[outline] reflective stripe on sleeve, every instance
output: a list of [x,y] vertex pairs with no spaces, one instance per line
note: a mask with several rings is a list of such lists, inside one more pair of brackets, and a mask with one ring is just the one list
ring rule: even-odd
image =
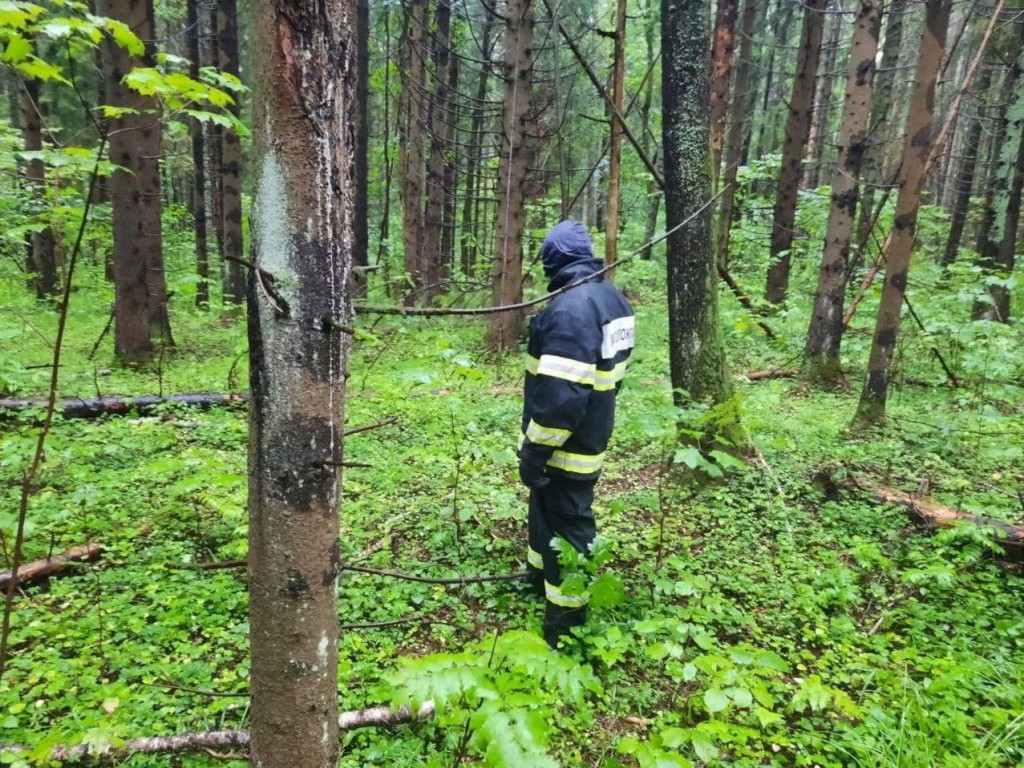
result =
[[593,455],[570,453],[565,451],[555,450],[548,462],[548,466],[575,473],[584,474],[589,474],[599,471],[603,464],[605,453]]
[[526,372],[536,375],[538,371],[539,362],[540,362],[538,358],[528,355],[526,361]]
[[536,375],[546,375],[576,383],[594,386],[596,367],[597,366],[568,358],[552,355],[542,355],[538,362]]
[[543,570],[544,566],[542,554],[530,547],[527,554],[527,561],[530,566],[539,570]]
[[589,599],[589,593],[585,592],[581,594],[568,595],[563,593],[560,587],[545,581],[545,595],[547,600],[557,606],[569,608],[577,608],[587,606]]
[[629,364],[629,360],[621,362],[609,371],[605,371],[597,370],[595,374],[595,382],[594,387],[595,391],[606,391],[614,389],[617,383],[621,381],[624,377]]
[[572,434],[569,430],[541,426],[531,419],[525,433],[525,438],[533,443],[548,446],[556,447],[561,447]]

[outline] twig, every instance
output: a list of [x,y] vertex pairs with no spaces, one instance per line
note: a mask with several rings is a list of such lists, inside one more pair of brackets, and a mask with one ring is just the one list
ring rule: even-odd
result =
[[717,267],[718,275],[726,284],[742,306],[750,312],[755,318],[757,324],[762,330],[768,338],[778,342],[779,338],[774,332],[763,320],[758,317],[759,313],[753,304],[752,300],[747,295],[740,287],[726,267],[718,262]]
[[427,618],[425,615],[420,614],[387,621],[351,623],[344,623],[340,625],[340,630],[368,629],[375,628],[384,628],[423,620]]
[[198,563],[187,563],[169,564],[165,567],[176,570],[213,570],[242,568],[247,566],[247,560],[229,560],[227,561],[204,562]]
[[74,245],[68,260],[67,272],[59,312],[57,335],[55,340],[46,414],[39,433],[33,458],[23,478],[13,552],[10,586],[5,596],[2,623],[0,630],[0,681],[6,668],[10,631],[10,623],[14,597],[18,582],[18,571],[23,559],[24,532],[28,510],[28,501],[32,491],[32,485],[44,456],[45,443],[51,429],[56,405],[63,338],[67,322],[73,278],[85,231],[89,218],[95,185],[99,175],[100,160],[106,147],[106,136],[101,136],[96,152],[96,159],[90,178],[81,220]]
[[340,570],[381,576],[419,583],[456,585],[513,580],[527,575],[526,570],[509,574],[462,576],[437,578],[420,576],[392,571],[371,568],[349,564],[341,564]]
[[356,427],[345,430],[343,434],[347,436],[384,427],[397,422],[397,417],[392,417],[373,424]]

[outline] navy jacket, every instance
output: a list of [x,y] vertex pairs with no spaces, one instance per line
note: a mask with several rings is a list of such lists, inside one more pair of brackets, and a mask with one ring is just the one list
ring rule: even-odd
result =
[[[550,474],[584,480],[598,477],[613,426],[616,398],[634,343],[634,314],[628,302],[614,286],[597,277],[554,298],[531,322],[519,458],[535,463],[545,463]],[[579,222],[565,221],[552,228],[542,247],[542,261],[552,291],[589,277],[602,268],[602,261],[594,257],[587,231]]]

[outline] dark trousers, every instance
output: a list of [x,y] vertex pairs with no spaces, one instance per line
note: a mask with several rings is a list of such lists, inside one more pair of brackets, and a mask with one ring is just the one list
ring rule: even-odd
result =
[[596,525],[592,508],[596,480],[575,480],[551,475],[550,483],[540,489],[531,489],[529,500],[529,577],[540,591],[542,584],[546,599],[544,634],[552,646],[556,645],[558,636],[568,633],[571,627],[582,624],[586,617],[586,600],[581,596],[562,596],[559,589],[562,583],[558,553],[551,545],[552,538],[559,537],[587,557],[590,553],[590,547],[596,536]]

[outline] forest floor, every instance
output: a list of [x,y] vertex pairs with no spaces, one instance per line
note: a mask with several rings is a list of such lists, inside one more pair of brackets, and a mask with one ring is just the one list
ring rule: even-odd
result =
[[[923,494],[958,509],[1008,520],[1024,517],[1024,396],[1019,327],[964,322],[969,304],[954,287],[918,311],[931,333],[906,330],[885,430],[850,433],[874,305],[866,305],[845,342],[852,387],[831,394],[812,390],[796,378],[736,383],[738,408],[757,455],[716,482],[697,485],[666,469],[666,459],[693,460],[671,447],[676,413],[667,379],[667,330],[657,266],[638,262],[619,274],[638,311],[638,348],[620,400],[616,434],[595,507],[604,546],[602,595],[583,634],[557,658],[536,645],[542,606],[501,584],[431,585],[348,572],[340,583],[340,620],[345,624],[411,619],[396,626],[345,630],[339,643],[342,708],[435,698],[440,717],[416,726],[352,731],[345,735],[343,766],[448,766],[458,763],[530,766],[880,766],[980,768],[1024,765],[1024,579],[982,529],[966,526],[934,532],[918,526],[903,509],[874,500],[877,485]],[[32,559],[91,541],[106,547],[101,560],[19,593],[13,605],[12,658],[0,694],[0,741],[38,747],[87,741],[99,747],[137,736],[247,726],[247,627],[245,570],[182,570],[180,565],[245,558],[246,416],[244,406],[203,410],[169,406],[149,415],[56,422],[30,506],[25,557]],[[348,438],[345,459],[370,465],[345,471],[341,545],[344,562],[429,576],[511,573],[525,558],[525,491],[517,484],[514,459],[522,370],[519,358],[491,359],[482,348],[483,328],[475,321],[364,318],[351,354],[346,419],[350,427],[396,417],[396,424]],[[244,322],[176,306],[177,350],[142,370],[113,367],[108,338],[93,361],[86,359],[106,320],[109,296],[97,280],[74,295],[60,393],[70,396],[245,391]],[[18,285],[0,283],[0,386],[19,396],[45,395],[49,352],[55,325],[52,310],[31,303]],[[786,342],[771,345],[725,293],[721,299],[729,363],[736,372],[791,367],[798,359],[807,316],[789,309],[768,320]],[[22,476],[37,433],[28,414],[0,421],[0,532],[9,556]],[[133,758],[131,765],[219,766],[227,755]],[[953,389],[928,348],[937,345],[964,384]],[[31,756],[7,752],[0,763],[20,764]],[[703,409],[693,406],[682,417],[698,421]]]

